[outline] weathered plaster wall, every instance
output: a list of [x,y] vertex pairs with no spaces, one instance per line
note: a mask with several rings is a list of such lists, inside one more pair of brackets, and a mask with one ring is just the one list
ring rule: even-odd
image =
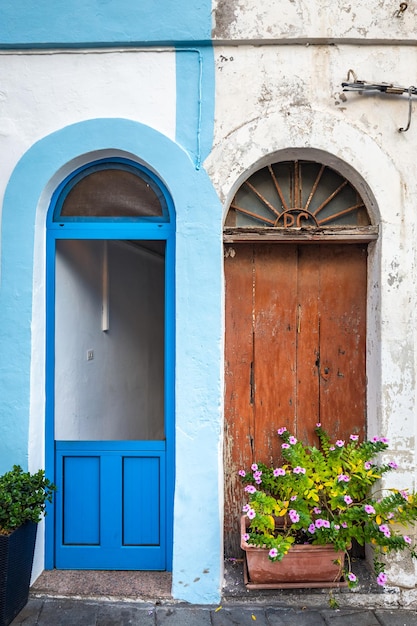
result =
[[[252,3],[236,3],[232,18],[230,4],[217,5],[230,28],[222,34],[231,38],[227,45],[218,43],[215,50],[217,72],[214,147],[205,164],[226,211],[236,190],[252,171],[279,159],[310,158],[332,165],[359,187],[375,224],[380,224],[380,239],[369,247],[368,318],[368,434],[389,437],[391,445],[387,460],[396,459],[401,469],[387,480],[391,486],[416,487],[416,392],[415,388],[416,342],[416,295],[414,285],[416,281],[416,205],[414,148],[416,128],[414,120],[409,131],[401,133],[397,130],[407,124],[408,96],[364,95],[342,91],[341,83],[346,80],[348,70],[353,69],[361,81],[394,83],[407,87],[416,79],[417,61],[413,48],[407,45],[360,44],[341,42],[330,45],[317,44],[253,45],[250,39],[279,38],[277,14],[267,2],[260,12]],[[316,6],[282,2],[279,25],[288,24],[290,6],[302,10],[306,20],[297,31],[287,29],[301,38],[304,33],[318,38],[323,36],[324,12]],[[359,18],[367,15],[369,32],[375,37],[391,37],[390,28],[402,29],[411,14],[388,19],[382,28],[379,10],[388,10],[388,3],[378,3],[372,21],[368,9],[357,7],[356,21],[352,22],[355,9],[351,8],[351,32],[357,27]],[[348,36],[344,19],[346,11],[338,12],[346,3],[339,2],[327,9],[326,27],[338,37]],[[414,586],[417,581],[415,563],[409,563],[407,567],[396,562],[391,565],[391,582],[406,587]],[[403,36],[407,40],[413,34],[410,28]],[[249,40],[235,45],[234,38]],[[263,18],[256,21],[254,13]],[[336,15],[341,19],[333,24]]]
[[345,41],[360,40],[360,42],[378,40],[415,42],[415,32],[413,27],[417,13],[417,7],[409,2],[406,11],[399,13],[400,0],[381,0],[371,3],[367,3],[360,0],[278,0],[266,0],[260,3],[249,0],[213,0],[213,41],[253,41],[283,43],[294,41],[309,41],[318,40],[330,42],[340,39]]

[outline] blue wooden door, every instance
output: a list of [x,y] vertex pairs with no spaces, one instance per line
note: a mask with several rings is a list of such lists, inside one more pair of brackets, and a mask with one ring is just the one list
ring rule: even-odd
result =
[[133,569],[166,570],[166,535],[165,442],[66,442],[56,442],[56,477],[59,488],[56,497],[56,567],[67,569]]
[[172,528],[174,481],[174,215],[169,195],[153,174],[125,159],[115,158],[81,167],[62,183],[56,193],[48,213],[47,278],[46,466],[48,475],[58,486],[54,506],[49,508],[46,520],[46,568],[74,569],[170,570],[172,566]]

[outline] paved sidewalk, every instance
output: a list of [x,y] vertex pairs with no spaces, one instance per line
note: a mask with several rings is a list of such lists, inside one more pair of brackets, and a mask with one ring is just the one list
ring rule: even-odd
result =
[[149,626],[239,626],[251,625],[266,626],[417,626],[417,612],[399,609],[377,609],[373,610],[355,609],[304,608],[272,607],[243,604],[231,604],[220,607],[210,606],[192,606],[181,604],[169,604],[159,605],[152,603],[117,602],[90,600],[47,598],[30,598],[28,604],[13,622],[12,626],[22,625],[27,626],[126,626],[130,625]]

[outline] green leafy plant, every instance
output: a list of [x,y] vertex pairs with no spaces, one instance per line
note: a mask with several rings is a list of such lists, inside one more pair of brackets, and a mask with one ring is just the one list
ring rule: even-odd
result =
[[372,441],[359,442],[359,435],[351,434],[348,442],[338,440],[333,443],[318,423],[315,430],[320,443],[320,447],[305,445],[300,442],[284,427],[277,431],[282,440],[282,456],[285,462],[277,467],[269,467],[261,463],[253,464],[250,472],[239,470],[249,501],[243,509],[249,520],[247,531],[242,538],[249,545],[268,548],[271,561],[282,560],[294,543],[333,544],[336,551],[344,551],[348,558],[344,574],[349,586],[354,588],[358,581],[352,570],[348,552],[354,539],[361,545],[368,543],[374,547],[374,568],[378,584],[384,585],[387,579],[382,556],[393,551],[409,550],[413,557],[417,556],[411,538],[399,530],[417,521],[417,494],[393,489],[379,490],[375,484],[385,473],[398,469],[394,461],[383,464],[377,462],[377,456],[388,448],[388,439],[375,437]]
[[52,501],[53,493],[56,488],[45,476],[44,471],[40,470],[35,473],[24,472],[20,466],[14,465],[12,470],[0,476],[0,534],[7,535],[28,521],[38,523],[45,512],[46,503]]

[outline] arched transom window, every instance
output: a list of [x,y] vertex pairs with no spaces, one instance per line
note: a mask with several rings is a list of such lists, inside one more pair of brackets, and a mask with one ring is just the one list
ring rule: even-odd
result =
[[114,158],[95,162],[79,169],[67,179],[63,183],[56,192],[57,199],[53,217],[53,221],[66,222],[81,222],[98,220],[115,222],[120,221],[145,221],[166,222],[170,221],[168,206],[162,185],[150,171],[139,165],[125,159]]
[[277,235],[282,231],[320,233],[329,235],[331,231],[335,234],[349,231],[366,234],[370,240],[376,237],[376,229],[372,225],[364,201],[350,182],[333,169],[320,163],[306,160],[277,162],[259,170],[250,176],[239,188],[230,206],[225,225],[225,233],[243,234],[255,230],[273,232]]

